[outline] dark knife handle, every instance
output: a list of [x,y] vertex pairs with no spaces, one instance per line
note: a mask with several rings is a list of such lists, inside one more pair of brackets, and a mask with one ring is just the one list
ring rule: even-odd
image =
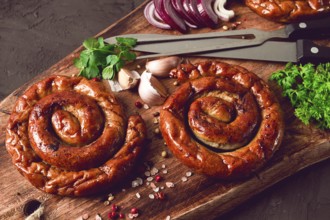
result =
[[311,41],[307,40],[297,40],[297,58],[300,63],[307,63],[309,62],[317,64],[320,63],[330,62],[330,47],[319,46]]
[[285,26],[285,30],[288,35],[291,39],[314,39],[318,38],[329,37],[330,35],[330,16],[321,19],[305,21],[297,23],[290,24]]

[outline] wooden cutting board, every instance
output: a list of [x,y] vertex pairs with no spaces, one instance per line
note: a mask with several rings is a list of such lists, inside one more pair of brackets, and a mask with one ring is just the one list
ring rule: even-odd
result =
[[[236,206],[279,181],[308,166],[326,159],[330,158],[330,143],[329,132],[319,130],[314,126],[306,126],[294,117],[292,109],[288,101],[277,95],[284,109],[286,126],[284,139],[280,149],[266,166],[255,175],[247,179],[232,182],[218,181],[193,173],[185,182],[181,180],[191,170],[183,165],[169,153],[168,158],[164,158],[160,155],[166,148],[161,136],[153,134],[158,125],[154,123],[153,113],[157,112],[160,107],[153,107],[149,109],[138,109],[133,105],[139,98],[135,90],[122,92],[116,94],[126,108],[128,113],[139,112],[147,123],[150,142],[145,146],[147,150],[144,161],[131,178],[115,189],[109,189],[109,192],[97,196],[80,198],[63,197],[46,194],[36,189],[18,173],[5,149],[5,128],[12,108],[16,100],[28,86],[46,76],[55,74],[68,75],[78,74],[78,70],[72,65],[73,58],[77,57],[82,48],[79,48],[46,71],[17,90],[1,102],[0,107],[1,130],[0,139],[1,146],[0,151],[0,186],[2,191],[0,195],[0,219],[23,219],[23,207],[27,200],[36,199],[42,202],[44,206],[44,219],[76,219],[87,213],[92,220],[98,212],[105,220],[111,208],[103,203],[111,192],[114,196],[114,200],[110,203],[119,205],[122,212],[127,214],[132,207],[137,207],[140,211],[139,219],[165,219],[168,215],[173,219],[198,219],[202,217],[214,218],[232,209]],[[181,34],[175,31],[164,31],[155,28],[148,24],[142,15],[146,2],[133,12],[101,32],[97,36],[109,37],[115,35],[129,33],[154,33]],[[248,28],[258,28],[268,30],[276,29],[282,25],[261,18],[239,3],[233,3],[229,6],[236,11],[236,21],[240,21],[239,29]],[[285,67],[282,63],[219,59],[228,63],[240,65],[255,73],[267,81],[272,72]],[[167,195],[165,200],[150,199],[149,195],[154,193],[144,173],[147,164],[152,168],[157,168],[164,181],[155,184]],[[162,81],[172,93],[175,89],[172,79],[163,79]],[[133,188],[130,182],[140,176],[143,180],[143,185]],[[139,61],[133,64],[138,72],[142,72],[145,61]],[[192,30],[190,33],[216,31],[224,31],[220,28],[215,30],[206,29]],[[168,188],[165,182],[174,182],[174,188]],[[191,58],[190,62],[196,62],[203,59]],[[321,41],[325,45],[330,45],[330,41]],[[223,23],[220,27],[225,24],[230,28],[231,23]],[[278,89],[270,82],[271,86],[274,90]],[[139,193],[140,199],[135,195]]]

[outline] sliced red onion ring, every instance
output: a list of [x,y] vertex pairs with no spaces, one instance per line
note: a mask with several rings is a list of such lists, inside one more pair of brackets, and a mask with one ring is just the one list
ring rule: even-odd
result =
[[144,15],[148,22],[152,25],[158,28],[165,29],[171,29],[171,26],[165,23],[164,22],[160,17],[157,17],[158,14],[157,13],[155,9],[154,3],[151,0],[146,6],[144,10]]
[[174,8],[185,21],[188,26],[193,28],[197,28],[197,24],[195,20],[191,18],[184,8],[183,5],[183,0],[171,0],[172,5]]
[[190,0],[182,0],[182,2],[183,8],[186,13],[190,18],[192,21],[193,19],[193,24],[197,26],[198,27],[203,27],[204,25],[196,16],[194,12],[190,6]]
[[218,22],[218,18],[217,14],[213,11],[212,4],[214,0],[192,0],[196,2],[196,5],[197,9],[203,20],[206,25],[211,28],[215,28],[217,26]]
[[194,16],[198,21],[198,22],[202,28],[203,27],[208,26],[207,22],[205,21],[199,12],[199,9],[197,7],[197,0],[188,0],[188,5],[190,9],[190,10]]
[[187,32],[187,27],[184,21],[178,14],[174,8],[169,0],[153,0],[154,5],[156,10],[159,15],[163,20],[166,23],[174,29],[175,29],[183,33]]
[[224,21],[228,21],[235,16],[235,14],[233,10],[229,10],[225,9],[224,5],[226,4],[227,0],[216,0],[213,6],[213,9],[214,11],[220,19]]

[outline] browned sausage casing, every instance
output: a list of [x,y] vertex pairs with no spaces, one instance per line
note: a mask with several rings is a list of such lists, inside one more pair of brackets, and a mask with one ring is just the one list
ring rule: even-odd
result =
[[279,104],[267,85],[256,75],[239,66],[233,66],[223,63],[204,62],[195,65],[183,64],[180,69],[174,71],[180,81],[195,78],[183,84],[166,100],[160,113],[160,129],[167,145],[174,155],[184,163],[196,171],[216,178],[225,179],[241,178],[250,175],[265,164],[279,147],[283,134],[283,121]]
[[258,14],[261,16],[273,21],[275,21],[287,23],[306,19],[320,15],[330,14],[330,0],[245,0],[245,4]]
[[6,138],[6,148],[18,170],[36,187],[48,193],[79,196],[98,192],[114,185],[127,176],[142,150],[144,140],[146,136],[146,128],[143,119],[138,115],[130,116],[127,123],[121,106],[112,93],[108,92],[102,83],[79,77],[51,76],[31,86],[17,101],[8,123]]

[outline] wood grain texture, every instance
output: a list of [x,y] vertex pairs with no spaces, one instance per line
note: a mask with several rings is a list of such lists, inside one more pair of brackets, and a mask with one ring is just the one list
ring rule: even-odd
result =
[[[167,194],[167,199],[162,201],[149,199],[148,195],[153,193],[152,189],[146,183],[145,177],[138,167],[133,176],[116,189],[109,189],[115,196],[113,203],[122,206],[122,212],[127,213],[131,207],[138,207],[141,211],[141,219],[164,219],[168,214],[174,219],[198,219],[206,216],[210,219],[220,215],[232,209],[236,206],[279,181],[310,165],[326,159],[330,157],[330,145],[329,132],[322,131],[313,126],[305,126],[295,118],[288,101],[278,96],[283,106],[286,124],[285,135],[281,148],[262,170],[250,178],[239,181],[226,182],[213,180],[197,174],[189,178],[187,182],[182,182],[181,179],[189,169],[183,165],[171,155],[165,159],[161,157],[161,152],[166,149],[161,138],[152,134],[157,125],[153,123],[153,113],[158,111],[160,107],[154,107],[150,109],[136,109],[134,103],[138,98],[135,90],[117,93],[117,96],[127,109],[128,114],[138,111],[147,122],[150,141],[147,146],[147,151],[144,160],[151,163],[160,170],[164,170],[161,165],[165,164],[169,174],[162,174],[165,180],[156,185],[164,186],[167,181],[176,183],[174,188],[165,187],[163,191]],[[28,86],[46,76],[54,74],[70,75],[77,74],[78,70],[72,66],[72,59],[78,55],[81,47],[25,85],[14,92],[0,103],[1,130],[0,141],[1,145],[0,161],[1,167],[0,171],[1,179],[0,184],[1,190],[0,219],[19,219],[23,217],[22,207],[27,200],[34,198],[42,201],[45,207],[45,219],[74,219],[87,212],[92,216],[99,212],[105,218],[110,210],[109,206],[104,206],[103,201],[107,198],[107,194],[84,198],[77,198],[63,197],[46,194],[36,189],[18,173],[5,149],[5,129],[9,115],[15,101]],[[145,3],[130,14],[109,27],[97,35],[107,37],[119,34],[132,33],[157,33],[180,34],[174,31],[162,31],[151,26],[144,20],[143,11]],[[278,28],[280,24],[274,23],[261,18],[242,5],[236,3],[232,5],[237,14],[237,20],[243,21],[239,28],[258,28],[270,30]],[[263,62],[221,59],[221,61],[240,65],[255,73],[266,81],[273,71],[283,68],[283,64],[268,62]],[[144,185],[136,188],[130,186],[132,180],[138,176],[144,178]],[[174,91],[173,80],[166,79],[161,81],[168,87],[170,92]],[[211,30],[206,28],[199,30],[193,30],[192,33],[199,32],[207,32]],[[134,62],[134,67],[143,65],[145,61]],[[191,58],[192,63],[203,59]],[[140,193],[141,199],[136,198],[136,193]],[[271,83],[272,88],[279,93],[276,87]],[[329,41],[323,41],[322,44],[329,45]],[[143,69],[137,69],[140,73]]]

